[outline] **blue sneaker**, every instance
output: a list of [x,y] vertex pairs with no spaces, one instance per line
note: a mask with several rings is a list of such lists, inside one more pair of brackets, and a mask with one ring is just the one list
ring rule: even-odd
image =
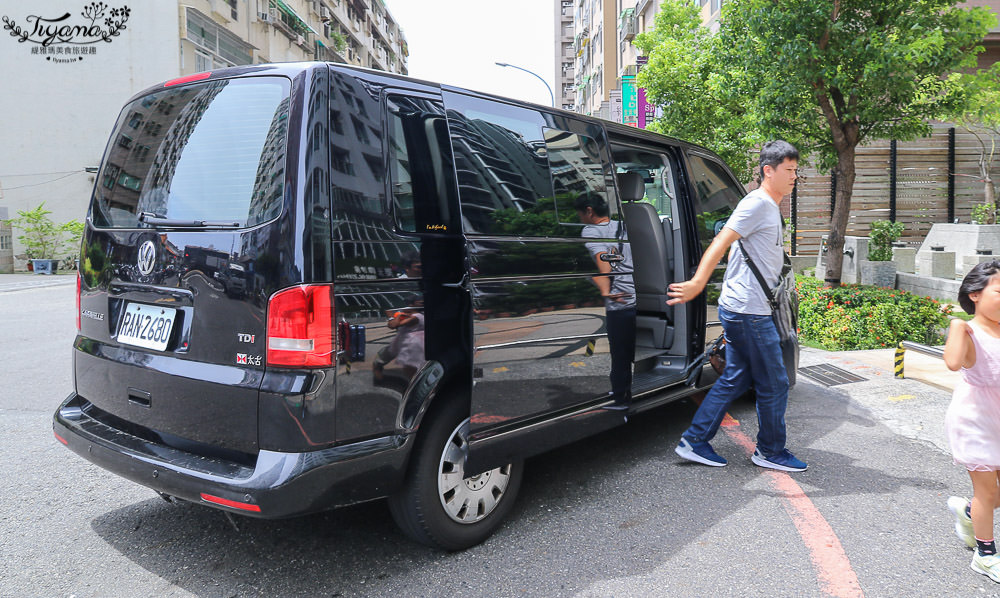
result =
[[715,467],[721,467],[727,465],[727,460],[716,453],[708,442],[691,441],[683,437],[675,449],[676,454],[685,459],[694,462]]
[[752,462],[759,466],[786,472],[799,472],[804,471],[808,468],[806,463],[798,459],[788,450],[784,449],[778,454],[766,457],[756,448],[751,458]]

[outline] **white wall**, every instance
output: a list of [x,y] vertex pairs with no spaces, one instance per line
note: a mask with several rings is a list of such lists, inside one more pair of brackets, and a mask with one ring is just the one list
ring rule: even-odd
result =
[[[85,168],[98,166],[117,114],[132,95],[154,84],[179,75],[179,10],[177,2],[105,0],[110,9],[128,6],[131,12],[122,31],[111,42],[61,47],[94,48],[96,53],[83,55],[83,59],[64,64],[30,52],[40,45],[29,42],[22,43],[0,28],[0,128],[0,206],[8,207],[11,218],[19,210],[32,209],[44,201],[56,222],[85,218],[95,175],[83,172]],[[70,12],[72,16],[61,24],[90,25],[80,14],[90,3],[83,0],[47,0],[43,2],[0,0],[0,17],[5,16],[26,31],[32,30],[31,14],[52,20]],[[15,255],[24,250],[15,242]]]

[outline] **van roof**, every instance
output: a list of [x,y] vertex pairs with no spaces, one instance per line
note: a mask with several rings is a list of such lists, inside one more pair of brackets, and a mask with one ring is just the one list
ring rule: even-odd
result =
[[[201,82],[214,79],[256,76],[264,74],[285,76],[291,78],[305,71],[320,67],[331,67],[341,72],[357,74],[370,79],[396,80],[440,90],[480,97],[513,104],[530,106],[540,110],[560,113],[575,118],[593,121],[601,125],[611,133],[642,137],[661,142],[666,141],[686,149],[694,149],[718,157],[714,152],[702,146],[673,137],[629,126],[597,117],[584,115],[557,107],[543,105],[498,95],[379,70],[340,63],[311,61],[305,62],[269,63],[231,67],[209,71],[209,76],[191,82]],[[129,99],[129,103],[140,97],[163,89],[166,84],[188,76],[183,76],[150,86]]]

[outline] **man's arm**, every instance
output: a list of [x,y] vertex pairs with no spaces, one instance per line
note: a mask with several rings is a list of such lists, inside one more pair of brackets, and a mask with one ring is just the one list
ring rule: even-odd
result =
[[671,305],[688,302],[698,296],[706,286],[714,269],[733,243],[741,238],[740,234],[728,227],[723,227],[703,255],[695,274],[690,280],[679,283],[670,283],[667,295],[672,298],[667,301],[667,305]]
[[600,259],[606,252],[602,251],[593,256],[598,270],[604,276],[594,276],[592,279],[599,290],[600,294],[605,297],[610,294],[611,282],[611,278],[606,275],[612,272],[611,264]]

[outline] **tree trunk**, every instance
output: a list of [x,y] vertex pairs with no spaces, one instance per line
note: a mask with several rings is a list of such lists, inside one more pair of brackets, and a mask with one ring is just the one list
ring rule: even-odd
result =
[[[826,270],[824,280],[828,287],[840,287],[843,261],[843,250],[846,230],[849,218],[853,187],[856,176],[856,168],[855,164],[856,146],[852,145],[838,151],[838,164],[835,169],[836,174],[835,201],[826,248],[826,255],[825,260]],[[866,256],[855,256],[860,259]]]
[[988,173],[984,178],[984,203],[993,207],[994,211],[994,215],[988,219],[987,223],[992,224],[997,222],[997,216],[996,211],[998,207],[996,203],[994,186],[991,178]]

